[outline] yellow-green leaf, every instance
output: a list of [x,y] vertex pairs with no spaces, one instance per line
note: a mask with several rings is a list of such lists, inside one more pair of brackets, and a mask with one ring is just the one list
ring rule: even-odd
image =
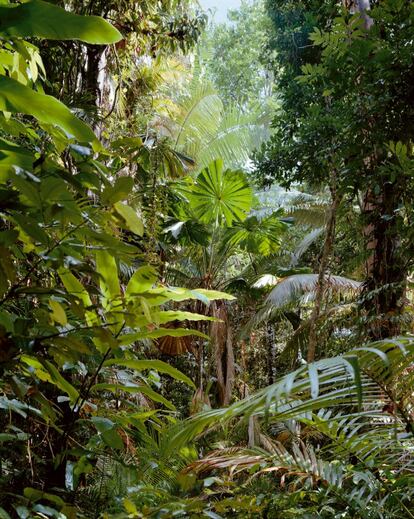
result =
[[125,227],[137,235],[142,236],[144,232],[144,227],[142,221],[138,216],[135,210],[131,207],[121,202],[118,202],[114,204],[115,209],[118,214],[125,222]]

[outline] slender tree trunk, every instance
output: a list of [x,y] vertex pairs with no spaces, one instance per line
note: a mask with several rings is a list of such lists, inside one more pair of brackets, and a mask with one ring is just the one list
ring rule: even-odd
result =
[[234,370],[235,372],[232,329],[225,305],[218,303],[212,303],[212,315],[221,321],[211,323],[211,335],[214,354],[214,360],[216,369],[218,392],[218,403],[221,405],[227,405],[230,403],[234,382]]
[[276,366],[275,368],[276,360],[276,353],[275,336],[273,324],[269,322],[267,325],[266,336],[267,334],[268,356],[268,381],[269,385],[274,384],[276,377]]
[[307,359],[309,363],[314,361],[317,347],[317,331],[316,327],[321,311],[326,282],[326,273],[333,247],[335,234],[336,216],[340,201],[340,197],[337,191],[337,183],[336,172],[334,169],[331,174],[331,195],[332,201],[328,216],[326,225],[325,238],[322,255],[319,268],[314,307],[310,319],[310,325],[308,346]]
[[86,50],[87,54],[87,69],[83,71],[82,86],[82,90],[89,95],[94,104],[98,104],[100,96],[100,91],[98,77],[99,79],[99,66],[105,47],[94,45],[88,45]]

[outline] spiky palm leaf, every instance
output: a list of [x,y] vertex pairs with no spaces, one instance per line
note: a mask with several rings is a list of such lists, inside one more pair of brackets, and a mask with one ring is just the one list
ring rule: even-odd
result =
[[[207,430],[240,417],[255,417],[271,423],[294,419],[317,431],[325,437],[322,448],[316,450],[308,444],[290,448],[278,445],[275,453],[262,458],[268,472],[277,472],[299,488],[309,482],[309,488],[318,481],[321,494],[349,517],[373,518],[412,517],[411,506],[414,493],[414,407],[413,403],[414,385],[414,338],[400,338],[370,344],[339,357],[325,359],[301,368],[284,377],[271,386],[225,409],[212,410],[191,418],[177,430],[169,432],[169,443],[175,448]],[[231,467],[229,456],[224,453],[226,467]],[[260,462],[256,459],[251,461],[256,465]]]
[[292,255],[291,263],[292,267],[296,266],[303,255],[324,233],[325,231],[324,227],[318,227],[307,233],[300,242],[296,248]]
[[358,416],[375,419],[382,418],[384,402],[390,399],[397,404],[396,419],[402,427],[414,431],[411,414],[414,409],[412,394],[414,390],[414,371],[412,367],[414,360],[414,338],[401,338],[381,341],[351,351],[345,355],[321,360],[302,367],[282,378],[274,384],[239,402],[234,403],[228,408],[213,410],[188,420],[187,425],[176,433],[176,442],[188,441],[212,425],[232,419],[238,416],[251,416],[266,417],[274,422],[290,418],[309,418],[317,410],[331,407],[348,408],[347,416]]
[[233,226],[228,229],[227,235],[230,243],[237,245],[243,250],[251,254],[267,256],[278,251],[281,244],[282,237],[289,226],[280,219],[280,214],[277,212],[261,219],[254,215],[250,216],[241,222],[235,222]]
[[223,110],[221,119],[217,128],[216,134],[209,140],[206,139],[200,143],[200,148],[198,158],[199,167],[205,167],[211,162],[219,157],[223,159],[227,166],[234,168],[244,167],[249,160],[253,150],[258,148],[265,139],[267,135],[266,129],[268,124],[262,117],[260,112],[243,113],[231,107],[227,112]]
[[[244,328],[244,332],[250,331],[265,322],[274,320],[283,317],[285,312],[293,308],[299,304],[309,303],[313,300],[318,280],[318,274],[295,274],[282,278],[278,278],[274,275],[264,274],[257,280],[253,286],[257,288],[274,285],[274,287],[266,298],[263,305],[249,320]],[[343,299],[352,301],[359,294],[362,289],[362,283],[345,277],[329,275],[326,279],[326,292],[331,298],[339,295]]]
[[259,201],[259,208],[255,211],[262,216],[267,215],[281,208],[283,208],[287,216],[293,218],[296,223],[307,226],[315,227],[320,227],[324,225],[326,217],[326,213],[329,202],[329,198],[322,193],[315,195],[294,189],[287,191],[276,184],[268,189],[258,192],[256,195]]
[[223,112],[223,104],[218,94],[212,85],[207,82],[200,82],[195,83],[189,94],[182,98],[177,104],[178,109],[177,114],[173,123],[175,140],[174,149],[184,151],[189,155],[197,158],[201,143],[211,140],[215,137]]

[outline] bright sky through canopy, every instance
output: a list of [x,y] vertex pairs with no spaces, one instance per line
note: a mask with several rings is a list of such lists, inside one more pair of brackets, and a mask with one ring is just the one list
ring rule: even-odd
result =
[[200,0],[200,3],[203,8],[207,10],[208,9],[217,10],[214,18],[216,22],[225,22],[227,19],[227,12],[231,9],[235,9],[239,7],[241,2],[240,0]]

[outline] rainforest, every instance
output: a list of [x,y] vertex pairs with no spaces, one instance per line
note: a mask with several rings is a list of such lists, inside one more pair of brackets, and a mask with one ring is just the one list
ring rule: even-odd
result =
[[410,0],[225,0],[0,0],[0,519],[254,518],[391,519],[414,518],[414,2]]

